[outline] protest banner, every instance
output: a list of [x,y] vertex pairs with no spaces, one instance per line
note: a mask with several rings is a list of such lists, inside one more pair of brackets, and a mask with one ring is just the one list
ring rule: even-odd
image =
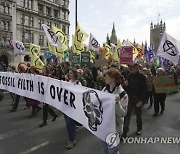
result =
[[178,90],[178,86],[176,86],[175,82],[172,76],[158,76],[154,77],[154,82],[155,92],[158,93],[166,93],[177,92]]
[[74,66],[79,64],[79,66],[81,62],[80,55],[81,54],[73,54],[72,57],[72,64],[71,64],[73,68]]
[[90,67],[90,52],[81,52],[81,66],[84,67]]
[[124,64],[131,65],[133,64],[133,47],[131,46],[122,46],[120,50],[120,64]]
[[48,77],[38,75],[22,73],[0,72],[0,89],[4,89],[24,97],[31,98],[39,101],[44,102],[56,108],[61,111],[68,116],[80,123],[99,138],[104,141],[106,141],[106,136],[112,133],[116,133],[115,114],[115,99],[116,95],[92,89],[60,80],[58,80]]

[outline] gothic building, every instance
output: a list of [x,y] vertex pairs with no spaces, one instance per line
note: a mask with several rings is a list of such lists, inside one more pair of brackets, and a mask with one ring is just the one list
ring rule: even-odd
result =
[[112,33],[111,34],[110,39],[108,34],[107,33],[106,43],[110,45],[111,43],[116,45],[117,43],[117,39],[115,27],[115,24],[113,23]]
[[[95,61],[95,65],[99,67],[100,65],[100,67],[104,66],[108,66],[108,60],[104,59],[104,55],[100,52],[97,53],[96,51]],[[109,34],[107,34],[106,41],[107,44],[111,46],[111,43],[115,45],[117,45],[117,39],[115,27],[115,25],[113,22],[113,26],[111,35],[109,38]]]
[[155,52],[156,54],[162,37],[163,32],[166,31],[166,26],[165,21],[164,23],[161,19],[160,23],[154,24],[151,22],[150,29],[150,44],[154,46]]

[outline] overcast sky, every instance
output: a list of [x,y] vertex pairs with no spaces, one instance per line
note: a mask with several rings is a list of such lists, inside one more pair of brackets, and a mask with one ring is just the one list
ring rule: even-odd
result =
[[[135,39],[137,40],[135,41],[140,43],[145,40],[150,41],[150,26],[151,20],[154,24],[158,22],[158,10],[160,14],[160,20],[166,21],[166,31],[176,39],[180,40],[180,0],[78,0],[78,21],[81,27],[88,33],[92,33],[101,44],[106,40],[107,33],[111,34],[113,23],[114,21],[117,36],[120,40],[127,39],[127,38],[132,41]],[[75,0],[70,0],[70,37],[75,31]]]

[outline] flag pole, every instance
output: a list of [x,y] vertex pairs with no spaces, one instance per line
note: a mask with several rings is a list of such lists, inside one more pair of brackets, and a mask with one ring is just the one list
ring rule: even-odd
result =
[[158,23],[159,25],[159,20],[160,14],[158,10],[158,12]]
[[77,19],[78,21],[77,17],[78,19],[77,14],[77,8],[78,10],[77,5],[77,0],[75,0],[75,30],[76,32],[77,24]]

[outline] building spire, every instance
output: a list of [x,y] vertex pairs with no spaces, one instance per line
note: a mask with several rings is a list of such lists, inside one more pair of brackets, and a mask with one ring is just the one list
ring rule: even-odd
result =
[[153,29],[153,23],[151,21],[150,29]]
[[134,40],[133,44],[135,47],[136,44],[135,37]]
[[109,34],[107,32],[106,43],[110,45],[110,41]]
[[110,39],[110,42],[114,44],[117,44],[117,39],[115,27],[115,23],[113,21],[113,25],[112,32]]
[[111,36],[115,35],[114,36],[117,34],[116,33],[114,21],[113,24],[112,32]]

